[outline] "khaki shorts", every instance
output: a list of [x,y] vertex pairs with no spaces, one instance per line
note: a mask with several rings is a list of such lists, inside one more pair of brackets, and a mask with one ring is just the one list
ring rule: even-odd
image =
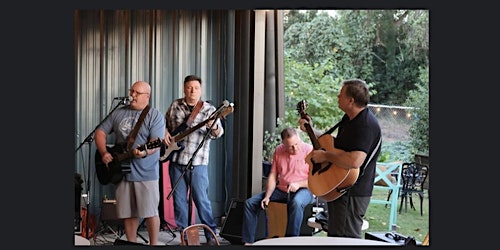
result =
[[159,215],[159,208],[158,210],[159,202],[159,183],[158,179],[153,181],[144,181],[140,182],[122,181],[116,185],[116,200],[117,218],[147,218]]

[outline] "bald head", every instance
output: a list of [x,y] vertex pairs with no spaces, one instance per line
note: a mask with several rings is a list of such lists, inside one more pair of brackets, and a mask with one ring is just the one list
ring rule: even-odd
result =
[[140,110],[144,109],[148,104],[149,102],[151,90],[151,86],[147,82],[143,81],[137,81],[131,86],[130,90],[130,94],[133,98],[133,99],[130,103],[130,107],[133,109]]
[[133,89],[137,90],[142,93],[147,92],[149,95],[151,92],[151,88],[150,84],[144,81],[136,81],[132,86]]

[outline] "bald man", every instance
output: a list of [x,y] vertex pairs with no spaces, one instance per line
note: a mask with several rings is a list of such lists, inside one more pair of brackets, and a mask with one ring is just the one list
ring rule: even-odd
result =
[[[95,135],[95,142],[102,161],[105,165],[117,163],[117,154],[126,154],[131,152],[131,157],[120,162],[121,166],[130,166],[130,172],[125,173],[123,178],[116,181],[115,186],[117,217],[124,220],[125,233],[128,241],[137,243],[137,231],[140,217],[145,219],[148,232],[150,245],[157,245],[160,226],[159,212],[158,208],[160,199],[159,188],[159,147],[140,147],[165,136],[165,119],[161,112],[155,108],[150,108],[146,114],[132,146],[127,145],[130,134],[144,109],[148,107],[151,91],[149,83],[142,81],[136,81],[129,90],[132,98],[129,104],[116,109],[97,129]],[[115,144],[113,148],[106,147],[107,137],[111,132],[115,134]],[[107,152],[112,148],[112,152]]]

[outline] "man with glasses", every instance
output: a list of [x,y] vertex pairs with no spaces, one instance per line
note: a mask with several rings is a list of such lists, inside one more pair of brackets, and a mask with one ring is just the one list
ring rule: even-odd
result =
[[259,213],[268,207],[270,201],[274,201],[287,203],[287,224],[285,236],[299,236],[303,218],[305,207],[314,202],[314,197],[308,188],[308,180],[309,166],[305,160],[306,156],[312,151],[313,146],[302,141],[295,128],[288,127],[281,131],[281,137],[282,143],[276,147],[274,154],[271,169],[267,181],[265,191],[253,196],[246,200],[244,210],[244,219],[242,227],[242,240],[245,245],[251,245],[255,240],[255,235]]
[[[165,136],[165,121],[161,112],[155,108],[149,108],[151,88],[148,82],[138,81],[131,86],[130,93],[132,99],[129,105],[123,106],[115,110],[97,129],[95,135],[95,143],[105,165],[110,164],[114,159],[115,155],[106,148],[107,134],[115,133],[115,147],[119,145],[133,155],[129,160],[120,162],[130,167],[130,172],[124,175],[123,179],[115,184],[116,207],[117,217],[124,220],[125,233],[128,241],[137,242],[137,231],[139,223],[139,218],[144,218],[146,223],[150,245],[157,245],[160,227],[160,223],[158,207],[160,199],[159,188],[159,147],[140,147]],[[128,146],[129,138],[144,109],[148,108],[133,144]]]

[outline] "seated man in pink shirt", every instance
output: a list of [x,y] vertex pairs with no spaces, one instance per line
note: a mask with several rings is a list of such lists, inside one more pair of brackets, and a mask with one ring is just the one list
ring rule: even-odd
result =
[[306,156],[312,151],[313,146],[302,141],[296,129],[290,127],[284,129],[281,133],[281,137],[282,143],[276,147],[273,157],[271,169],[269,174],[265,191],[251,197],[246,200],[244,210],[244,218],[242,228],[242,240],[245,245],[249,245],[255,241],[255,235],[259,213],[268,206],[269,202],[272,201],[287,203],[287,226],[285,236],[299,236],[305,206],[314,202],[314,197],[308,188],[308,182],[309,166],[305,160]]

